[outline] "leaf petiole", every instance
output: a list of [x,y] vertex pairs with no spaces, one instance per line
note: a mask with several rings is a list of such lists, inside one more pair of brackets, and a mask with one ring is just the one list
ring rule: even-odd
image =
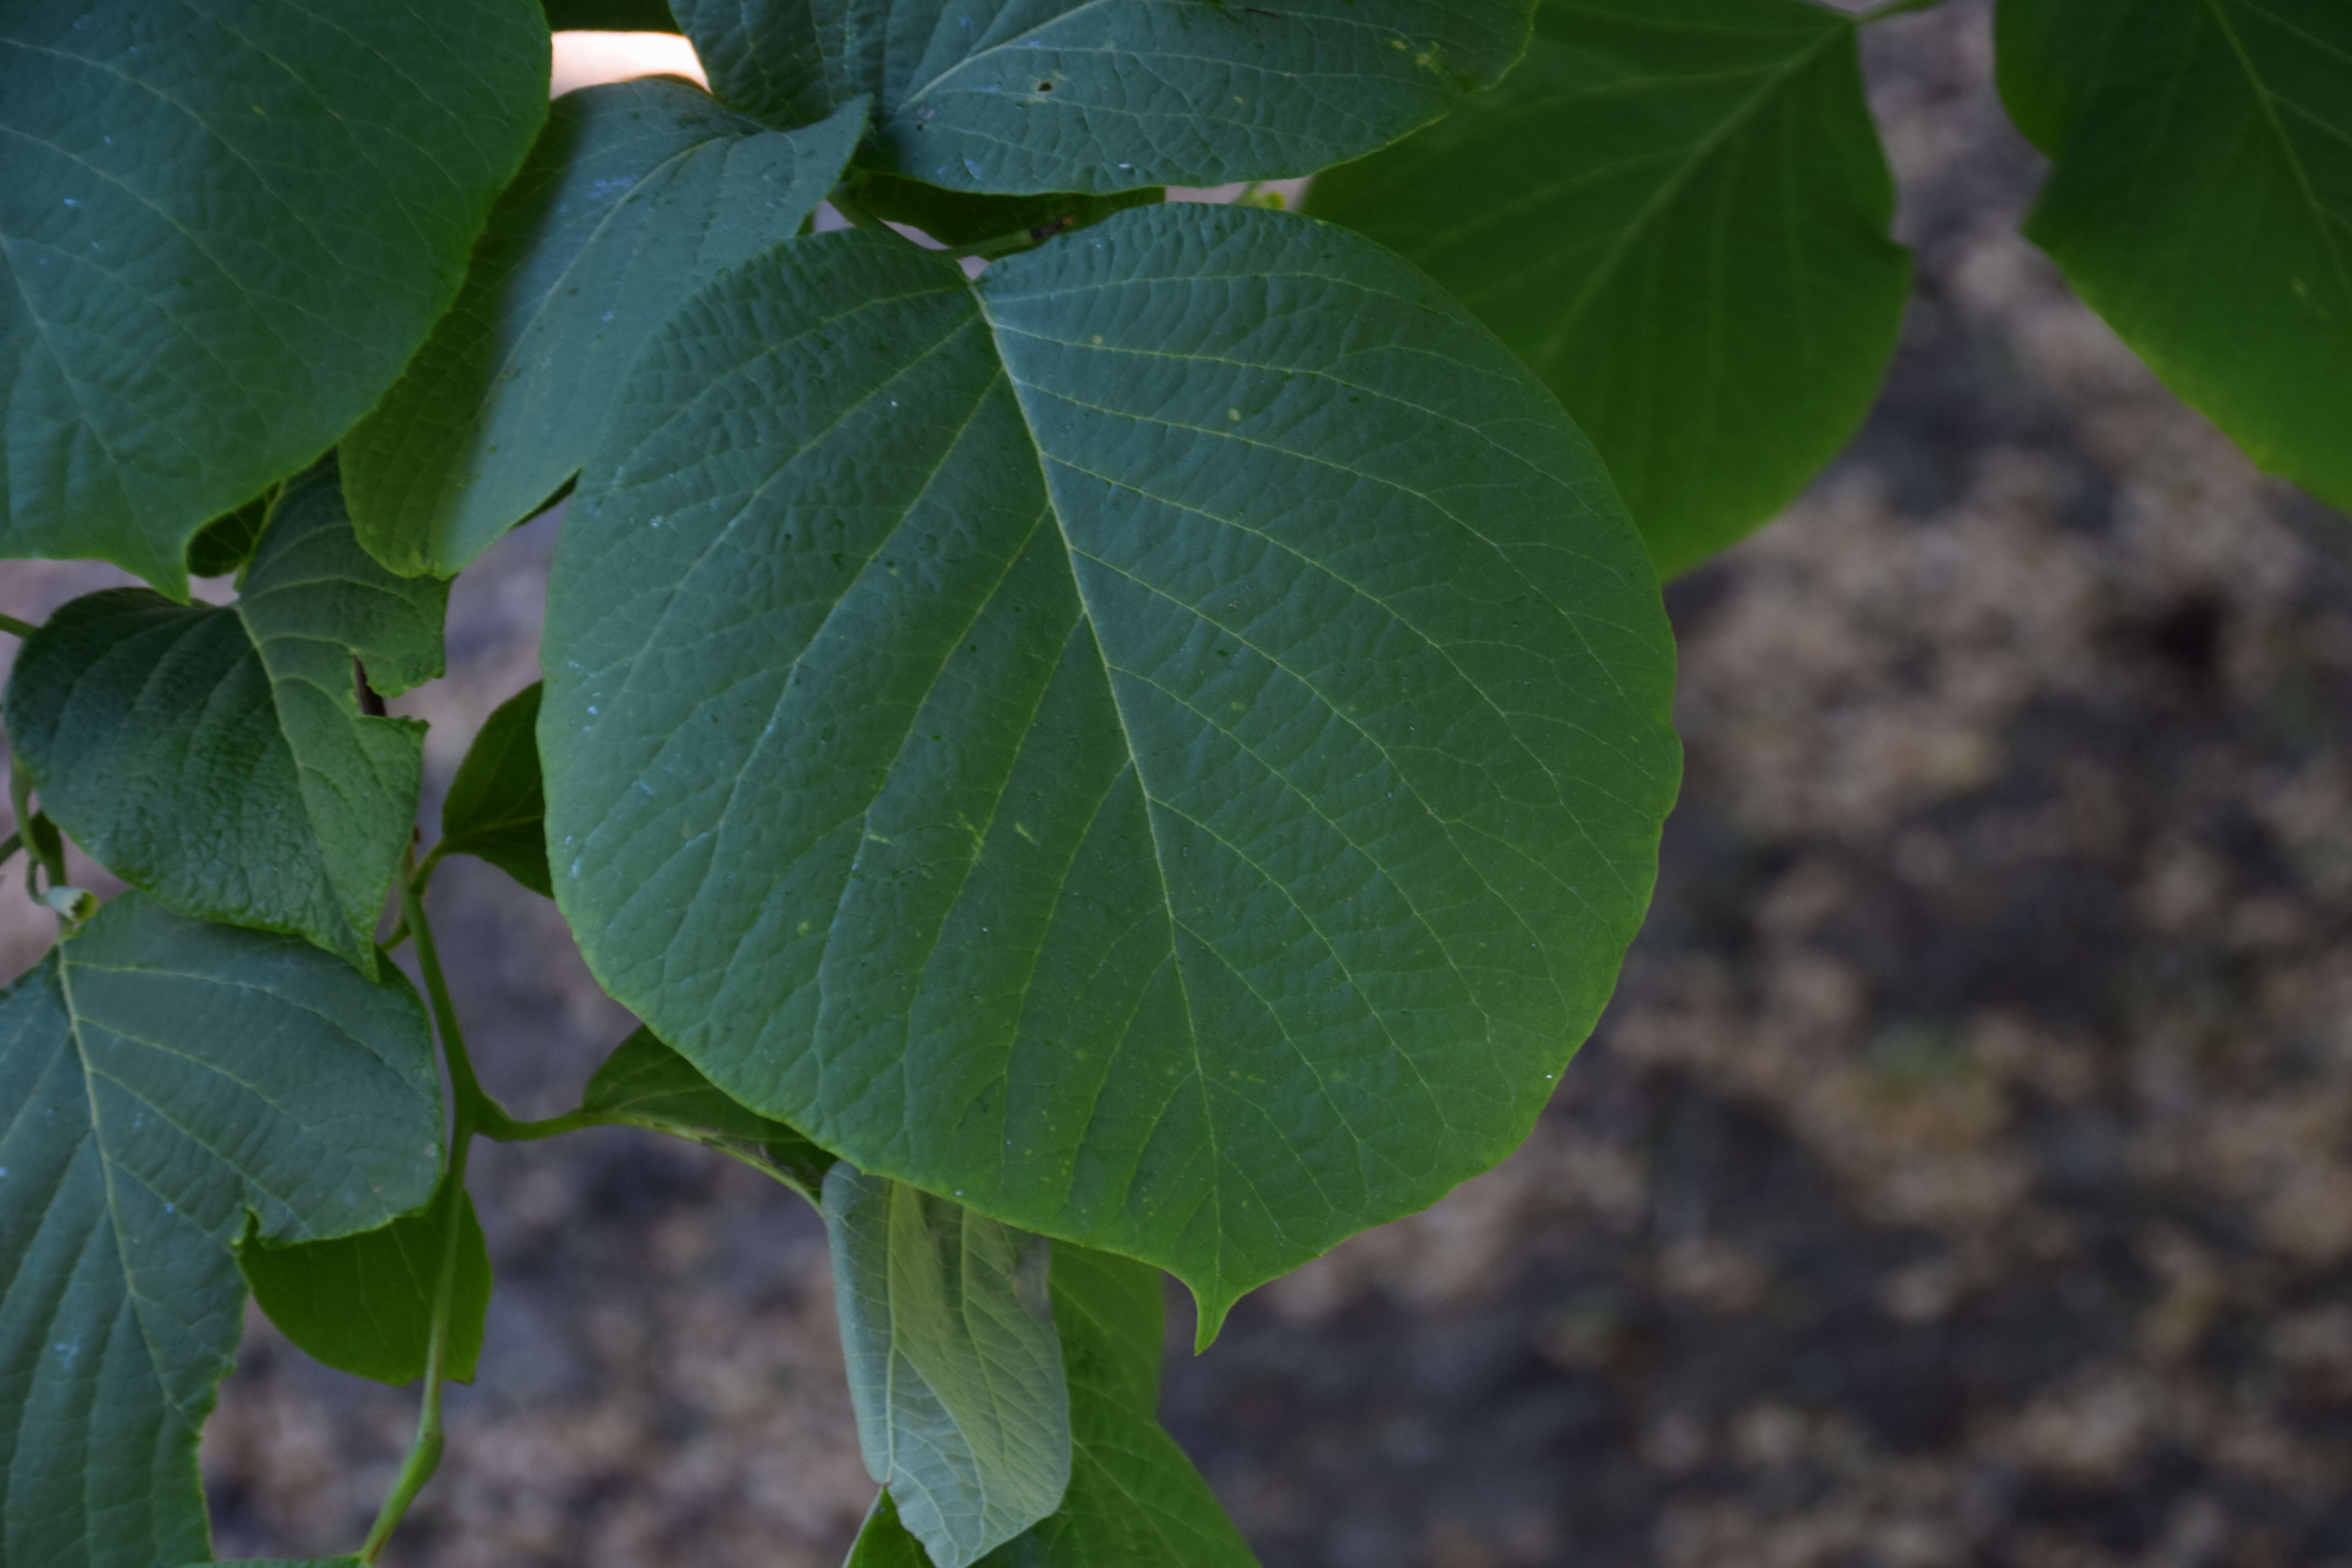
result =
[[28,638],[40,629],[37,626],[10,616],[0,614],[0,631],[22,638]]
[[1865,26],[1903,14],[1930,9],[1942,4],[1944,0],[1883,0],[1883,3],[1853,15],[1852,19],[1858,26]]
[[[400,885],[403,923],[415,941],[418,962],[454,1090],[447,1166],[438,1201],[454,1205],[463,1202],[465,1174],[472,1138],[486,1124],[511,1121],[481,1089],[471,1064],[422,905],[422,889],[412,847],[404,851]],[[363,1563],[375,1563],[412,1502],[436,1470],[444,1446],[443,1406],[455,1281],[463,1226],[453,1213],[444,1229],[443,1251],[436,1272],[421,1410],[415,1436],[398,1477],[357,1555]]]

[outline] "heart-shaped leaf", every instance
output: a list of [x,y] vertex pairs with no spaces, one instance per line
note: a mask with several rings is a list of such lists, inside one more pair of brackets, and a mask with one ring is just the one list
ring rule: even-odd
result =
[[2207,415],[2265,468],[2296,480],[2330,504],[2352,509],[2352,7],[2328,0],[2004,0],[1998,9],[2000,83],[2013,120],[2056,162],[2024,232],[2056,261],[2077,291],[2176,393]]
[[862,95],[872,100],[880,154],[896,173],[952,189],[996,193],[1094,192],[1300,175],[1372,150],[1445,114],[1507,70],[1526,46],[1530,0],[677,0],[675,9],[720,98],[775,125],[802,125]]
[[864,127],[855,105],[803,132],[768,132],[683,80],[649,78],[585,88],[559,99],[520,174],[501,198],[474,256],[464,292],[380,405],[346,437],[341,451],[350,503],[362,543],[397,573],[452,575],[547,500],[577,470],[609,416],[629,363],[682,299],[719,272],[797,231],[844,167]]
[[1070,1405],[1048,1297],[1049,1243],[912,1187],[836,1163],[824,1179],[823,1204],[830,1240],[841,1331],[862,1450],[868,1471],[889,1489],[906,1530],[923,1543],[935,1568],[964,1568],[1057,1509],[1071,1476]]
[[1662,574],[1678,571],[1743,536],[1789,502],[1851,436],[1873,402],[1895,342],[1910,273],[1905,250],[1887,237],[1894,193],[1861,87],[1853,18],[1804,0],[1543,0],[1528,55],[1502,85],[1408,142],[1317,178],[1307,209],[1352,226],[1426,268],[1544,377],[1601,451]]
[[[1190,1461],[1157,1423],[1156,1412],[1163,1332],[1160,1276],[1147,1265],[1058,1242],[1053,1253],[1052,1306],[1069,1388],[1074,1453],[1071,1479],[1062,1504],[1054,1514],[982,1560],[981,1568],[1253,1568],[1255,1559]],[[929,1560],[900,1521],[894,1500],[886,1491],[864,1527],[847,1568],[924,1568]]]
[[57,1568],[116,1568],[208,1559],[205,1507],[194,1459],[199,1428],[236,1347],[245,1292],[232,1247],[249,1228],[263,1241],[302,1242],[373,1229],[428,1200],[439,1174],[444,1134],[438,1079],[421,1004],[397,974],[375,983],[299,941],[185,921],[135,894],[124,894],[0,996],[0,1561]]
[[393,576],[356,544],[331,465],[323,466],[280,496],[236,600],[228,606],[178,605],[143,589],[110,590],[68,603],[25,646],[7,687],[8,731],[39,785],[45,809],[105,868],[187,915],[299,934],[374,973],[373,931],[413,825],[421,778],[423,724],[361,711],[354,659],[376,691],[394,694],[440,674],[446,584]]
[[1598,1013],[1643,911],[1677,775],[1670,637],[1651,569],[1596,458],[1533,377],[1425,277],[1347,230],[1270,211],[1143,206],[966,278],[952,262],[864,232],[798,239],[710,286],[640,360],[609,446],[575,496],[553,573],[541,727],[556,894],[604,985],[729,1093],[845,1157],[1024,1226],[1162,1263],[1202,1297],[1204,1334],[1238,1294],[1362,1228],[1424,1205],[1517,1146]]
[[184,598],[184,551],[192,534],[316,458],[376,402],[455,297],[477,234],[546,114],[549,34],[531,0],[9,0],[0,26],[0,360],[5,512],[0,515],[0,555],[102,556]]

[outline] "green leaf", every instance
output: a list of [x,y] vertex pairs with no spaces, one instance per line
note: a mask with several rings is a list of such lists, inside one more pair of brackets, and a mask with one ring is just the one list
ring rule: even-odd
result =
[[755,1153],[781,1177],[814,1201],[834,1157],[781,1121],[763,1117],[729,1098],[688,1062],[642,1026],[625,1039],[590,1078],[581,1109],[592,1116],[709,1143],[718,1143]]
[[286,489],[233,605],[178,605],[143,589],[110,590],[69,602],[24,647],[7,689],[10,734],[39,784],[46,810],[105,868],[185,914],[301,935],[374,973],[373,931],[415,817],[425,725],[410,720],[363,716],[357,701],[354,658],[377,691],[394,694],[440,674],[446,584],[394,577],[357,546],[329,464]]
[[1526,45],[1532,0],[1042,0],[971,5],[967,0],[681,0],[676,9],[720,98],[774,124],[796,125],[863,94],[873,100],[882,166],[943,187],[996,193],[1094,192],[1300,175],[1370,151],[1444,115],[1507,71]]
[[856,200],[877,217],[914,226],[952,249],[1026,231],[1037,240],[1071,228],[1089,226],[1119,210],[1164,200],[1164,190],[1156,186],[1103,196],[1074,193],[1051,193],[1028,196],[994,196],[949,190],[895,175],[868,171],[857,174],[848,184]]
[[535,682],[494,710],[475,739],[449,787],[442,810],[443,836],[434,854],[467,853],[498,867],[531,891],[551,897],[545,843],[543,790],[535,733],[542,685]]
[[1351,226],[1424,267],[1541,374],[1601,451],[1662,574],[1672,574],[1742,537],[1782,509],[1852,436],[1872,405],[1894,347],[1909,279],[1907,253],[1887,237],[1894,192],[1861,87],[1853,19],[1805,0],[1545,0],[1528,57],[1501,86],[1411,142],[1318,178],[1306,209]]
[[869,1473],[890,1489],[906,1529],[922,1542],[936,1568],[964,1568],[1055,1510],[1071,1478],[1070,1405],[1049,1301],[1049,1243],[908,1185],[836,1163],[824,1180],[823,1203],[832,1253],[838,1312],[862,1453]]
[[168,6],[127,0],[11,0],[0,20],[0,139],[9,149],[0,188],[0,426],[7,428],[0,555],[101,556],[184,599],[189,536],[316,458],[376,402],[455,297],[474,239],[546,113],[549,34],[527,0],[187,0]]
[[265,1241],[300,1242],[367,1231],[427,1201],[439,1176],[444,1132],[438,1079],[421,1004],[397,974],[374,982],[291,939],[187,921],[131,893],[117,899],[0,996],[0,1561],[53,1568],[134,1568],[210,1557],[195,1458],[198,1431],[237,1344],[244,1292],[232,1247],[249,1227]]
[[580,467],[609,417],[629,363],[683,297],[724,269],[796,232],[845,164],[864,125],[856,106],[801,132],[768,132],[685,81],[658,77],[585,88],[559,99],[520,174],[494,211],[457,302],[382,404],[349,434],[341,449],[348,495],[362,543],[397,573],[452,575],[545,502]]
[[421,1378],[426,1370],[436,1289],[454,1207],[458,1226],[446,1374],[462,1384],[473,1381],[494,1280],[485,1241],[471,1198],[459,1187],[451,1204],[446,1177],[442,1191],[426,1209],[356,1236],[278,1247],[257,1244],[241,1247],[237,1260],[254,1296],[274,1324],[302,1350],[331,1367],[390,1384],[402,1385]]
[[729,1093],[867,1169],[950,1194],[1010,1223],[1160,1263],[1194,1287],[1209,1332],[1239,1293],[1493,1165],[1520,1142],[1604,1000],[1644,909],[1680,758],[1668,717],[1674,656],[1654,575],[1595,457],[1528,372],[1422,275],[1345,229],[1263,209],[1142,206],[965,278],[952,261],[858,231],[801,238],[706,289],[641,359],[607,452],[583,476],[553,568],[541,731],[556,895],[604,985]]
[[2209,416],[2265,469],[2294,479],[2333,506],[2352,508],[2352,9],[2331,0],[2002,0],[1998,15],[2001,89],[2013,118],[2056,162],[2023,231],[2058,263],[2074,288],[2175,392]]
[[209,523],[190,540],[186,553],[188,573],[193,577],[226,576],[240,570],[255,552],[278,489],[274,485],[269,490]]
[[[1055,1514],[982,1560],[982,1568],[1253,1568],[1255,1559],[1190,1461],[1157,1424],[1156,1410],[1163,1328],[1160,1275],[1149,1266],[1058,1242],[1053,1255],[1053,1306],[1070,1392],[1074,1457],[1069,1489]],[[848,1562],[855,1568],[924,1568],[921,1549],[903,1529],[886,1494],[866,1523]]]
[[543,0],[544,16],[551,30],[635,31],[678,32],[678,28],[665,0]]

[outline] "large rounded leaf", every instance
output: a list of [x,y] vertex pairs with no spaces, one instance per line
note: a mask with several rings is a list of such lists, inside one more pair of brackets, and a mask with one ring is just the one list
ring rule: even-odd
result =
[[549,35],[531,0],[13,0],[0,10],[0,476],[6,496],[0,555],[103,556],[180,597],[189,536],[318,456],[383,393],[456,294],[474,237],[546,111]]
[[232,1247],[248,1229],[267,1241],[299,1242],[367,1231],[428,1200],[440,1170],[443,1130],[439,1084],[421,1004],[397,974],[377,984],[299,941],[188,921],[127,893],[0,996],[0,1561],[54,1568],[138,1568],[209,1559],[196,1436],[237,1344],[245,1291]]
[[1442,116],[1503,75],[1526,46],[1530,0],[679,0],[675,8],[721,98],[779,126],[801,125],[861,95],[872,101],[881,156],[896,172],[944,187],[982,192],[1117,192],[1150,185],[1297,176],[1374,149]]
[[1645,905],[1679,758],[1668,721],[1673,651],[1654,579],[1596,458],[1523,366],[1420,273],[1345,229],[1259,209],[1139,207],[966,279],[951,261],[858,231],[793,241],[707,289],[640,360],[608,447],[576,495],[553,574],[541,730],[556,894],[605,986],[732,1095],[854,1161],[1033,1229],[1162,1263],[1193,1285],[1210,1331],[1238,1293],[1490,1166],[1520,1141],[1604,1000]]
[[2178,394],[2212,419],[2265,468],[2294,479],[2336,506],[2352,508],[2352,6],[2329,0],[2005,0],[1998,12],[2001,90],[2014,120],[2056,163],[2024,231],[2059,264],[2076,290]]
[[1501,86],[1409,142],[1322,175],[1308,191],[1308,210],[1357,227],[1426,268],[1538,371],[1601,450],[1662,573],[1676,572],[1748,532],[1790,501],[1851,436],[1872,404],[1894,345],[1910,277],[1906,251],[1887,237],[1894,192],[1861,87],[1853,18],[1803,0],[1544,0],[1528,56]]

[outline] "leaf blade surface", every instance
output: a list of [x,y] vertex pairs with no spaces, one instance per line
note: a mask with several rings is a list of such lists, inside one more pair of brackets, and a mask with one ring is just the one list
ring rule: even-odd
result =
[[839,1163],[824,1178],[823,1205],[833,1257],[837,1307],[861,1447],[869,1474],[890,1489],[904,1524],[939,1568],[965,1568],[1057,1508],[1071,1476],[1071,1408],[1048,1296],[1049,1242],[887,1178],[870,1177]]
[[292,940],[184,921],[135,894],[124,894],[0,997],[0,1542],[8,1561],[112,1568],[210,1557],[194,1455],[199,1427],[236,1346],[244,1292],[231,1248],[250,1221],[264,1238],[295,1242],[370,1230],[427,1200],[439,1172],[443,1130],[438,1084],[422,1006],[402,979],[370,982],[339,961]]
[[2004,0],[1997,14],[2001,91],[2014,119],[2056,162],[2023,231],[2056,261],[2074,289],[2176,393],[2210,418],[2263,468],[2294,480],[2334,507],[2352,507],[2352,16],[2323,0],[2085,0],[2072,5]]
[[1,361],[19,368],[0,389],[7,512],[0,516],[0,554],[105,557],[184,598],[185,543],[199,529],[314,459],[377,400],[454,296],[475,236],[545,113],[549,35],[529,0],[352,0],[326,9],[290,0],[191,0],[179,5],[19,0],[0,22],[0,131],[10,152],[0,182]]
[[27,644],[8,683],[9,731],[41,788],[46,809],[104,867],[186,915],[302,935],[373,973],[375,925],[413,824],[421,781],[423,723],[360,711],[354,660],[379,691],[395,694],[440,673],[446,584],[394,577],[356,545],[330,463],[286,489],[232,605],[176,605],[144,589],[108,590],[68,604]]
[[872,99],[881,156],[895,173],[951,189],[1010,194],[1090,192],[1301,175],[1381,145],[1441,116],[1508,69],[1526,44],[1530,0],[1271,0],[1244,6],[1206,0],[693,0],[677,8],[721,98],[777,124],[800,124],[861,94]]
[[1643,910],[1680,757],[1665,717],[1672,657],[1654,577],[1595,458],[1528,374],[1421,275],[1342,229],[1260,210],[1137,208],[982,274],[869,236],[816,236],[708,289],[639,366],[626,435],[584,480],[558,553],[541,727],[557,895],[604,985],[730,1094],[854,1161],[1033,1229],[1162,1263],[1194,1287],[1209,1329],[1236,1295],[1360,1229],[1427,1203],[1514,1147],[1596,1015]]
[[720,106],[696,86],[669,77],[587,86],[558,100],[521,172],[494,209],[457,300],[384,398],[348,436],[341,449],[348,495],[361,542],[397,573],[451,576],[515,524],[537,511],[577,469],[604,426],[629,363],[677,302],[711,277],[797,230],[847,162],[864,123],[854,107],[800,132],[771,131]]
[[1907,252],[1887,237],[1894,191],[1862,91],[1852,18],[1800,0],[1544,0],[1528,57],[1503,84],[1412,141],[1320,176],[1307,192],[1307,210],[1357,228],[1426,268],[1538,372],[1600,449],[1663,574],[1672,574],[1743,536],[1789,502],[1850,437],[1872,403],[1892,353],[1908,282]]

